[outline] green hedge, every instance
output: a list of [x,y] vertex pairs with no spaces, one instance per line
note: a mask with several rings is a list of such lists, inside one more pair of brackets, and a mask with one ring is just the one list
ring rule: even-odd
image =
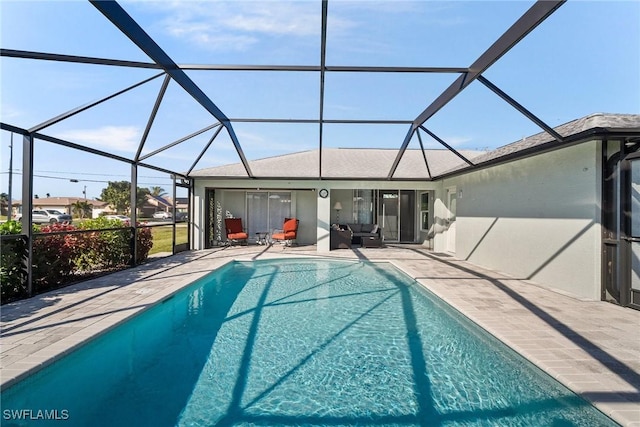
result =
[[[76,280],[103,272],[121,269],[130,265],[132,256],[130,250],[133,229],[121,221],[101,218],[86,221],[77,227],[71,224],[57,223],[40,227],[34,225],[34,231],[40,234],[34,235],[33,248],[33,265],[32,269],[34,293],[39,293],[68,284]],[[1,280],[1,290],[2,304],[17,299],[23,298],[27,295],[26,282],[26,262],[27,250],[26,237],[15,239],[2,239]],[[151,230],[147,228],[137,228],[137,264],[146,260],[153,244]],[[0,235],[21,234],[20,222],[8,221],[0,226]],[[60,234],[58,232],[87,230],[88,231]]]
[[[3,303],[26,297],[27,295],[25,283],[27,275],[26,262],[28,247],[26,237],[21,236],[17,236],[13,238],[1,238],[0,243],[0,298]],[[15,235],[19,235],[22,230],[21,223],[11,220],[4,223],[0,224],[0,235],[4,236]]]

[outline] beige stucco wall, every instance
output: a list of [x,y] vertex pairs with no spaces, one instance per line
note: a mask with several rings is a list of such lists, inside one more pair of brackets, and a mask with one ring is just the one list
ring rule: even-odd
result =
[[[444,180],[437,194],[436,215],[443,219],[447,214],[446,189],[454,187],[458,194],[455,247],[456,256],[482,266],[505,272],[519,279],[528,279],[545,286],[583,298],[600,300],[600,265],[601,237],[600,225],[601,172],[599,164],[599,143],[591,142],[539,155],[515,162],[481,170],[458,177]],[[435,239],[435,250],[444,250],[446,245],[447,222],[440,219],[441,229]]]

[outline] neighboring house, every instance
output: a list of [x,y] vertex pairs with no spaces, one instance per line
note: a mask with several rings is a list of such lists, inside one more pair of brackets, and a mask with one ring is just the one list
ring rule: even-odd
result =
[[[97,217],[99,212],[108,211],[108,204],[104,202],[100,201],[74,197],[48,197],[44,198],[33,198],[33,209],[54,209],[64,213],[73,215],[73,204],[79,201],[86,202],[90,204],[92,208],[92,217]],[[12,203],[13,207],[13,215],[22,212],[22,202],[18,200]]]
[[146,198],[145,202],[140,209],[139,216],[144,218],[148,218],[152,217],[154,213],[159,212],[167,212],[172,213],[173,209],[173,205],[172,201],[168,198],[160,196],[155,196],[148,194]]
[[[49,197],[45,198],[33,198],[33,209],[55,209],[64,213],[73,214],[73,204],[79,201],[85,201],[92,206],[92,218],[96,218],[102,215],[116,213],[115,209],[105,202],[73,197]],[[139,217],[152,217],[153,213],[160,211],[172,213],[173,205],[170,199],[161,197],[148,195],[144,204],[139,211]],[[13,202],[13,215],[22,211],[22,204],[19,200]]]
[[[189,197],[175,197],[175,221],[186,221],[188,216],[189,204]],[[172,197],[165,197],[166,200],[173,205],[174,202]]]
[[382,228],[385,243],[420,243],[438,253],[450,253],[462,259],[581,298],[595,300],[604,299],[640,308],[640,115],[616,114],[594,114],[554,128],[562,142],[543,132],[489,152],[432,150],[406,150],[392,176],[388,178],[398,150],[366,149],[322,149],[322,179],[320,179],[318,150],[249,161],[254,178],[249,178],[240,163],[193,171],[190,175],[194,180],[194,249],[210,247],[224,240],[223,219],[227,214],[242,218],[251,238],[280,227],[285,217],[293,216],[300,220],[298,244],[316,244],[319,252],[328,251],[331,223],[378,223]]
[[[189,201],[189,197],[176,197],[175,202],[176,211],[179,212],[184,213],[188,212]],[[167,200],[171,201],[172,199],[171,198],[167,198]]]

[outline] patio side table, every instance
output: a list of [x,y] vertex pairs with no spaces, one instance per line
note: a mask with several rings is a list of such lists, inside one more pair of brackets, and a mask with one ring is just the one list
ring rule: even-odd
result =
[[256,232],[256,244],[259,245],[268,245],[269,243],[267,239],[269,232],[263,231],[259,232]]

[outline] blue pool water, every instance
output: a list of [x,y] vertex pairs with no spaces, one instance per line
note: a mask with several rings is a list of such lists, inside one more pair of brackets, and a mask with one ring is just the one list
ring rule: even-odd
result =
[[[126,426],[339,425],[413,426],[616,426],[610,419],[455,312],[392,266],[365,262],[302,260],[286,261],[233,262],[154,307],[2,393],[3,425]],[[6,410],[28,410],[30,419],[49,411],[64,421],[19,421]]]

